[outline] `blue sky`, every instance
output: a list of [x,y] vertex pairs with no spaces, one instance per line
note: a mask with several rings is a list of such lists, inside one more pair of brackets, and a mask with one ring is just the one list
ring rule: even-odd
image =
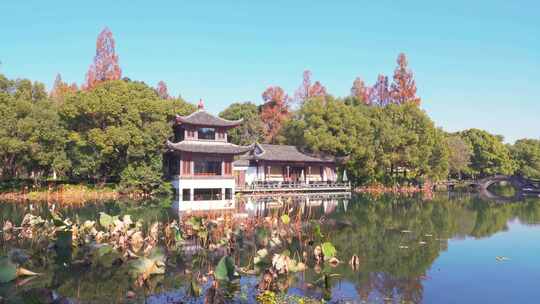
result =
[[312,69],[314,79],[322,82],[334,96],[346,96],[355,77],[360,76],[371,85],[380,72],[392,76],[398,52],[405,52],[416,77],[418,92],[423,101],[422,106],[438,125],[450,132],[475,127],[505,136],[508,142],[525,137],[540,138],[540,3],[535,1],[244,1],[108,1],[1,1],[0,6],[0,72],[11,78],[24,77],[44,82],[49,88],[58,72],[66,81],[81,83],[95,52],[95,39],[104,26],[109,26],[115,37],[123,75],[153,85],[162,79],[168,84],[170,92],[193,102],[203,98],[208,109],[216,114],[234,101],[261,101],[261,94],[269,85],[280,85],[291,95],[300,83],[303,69]]

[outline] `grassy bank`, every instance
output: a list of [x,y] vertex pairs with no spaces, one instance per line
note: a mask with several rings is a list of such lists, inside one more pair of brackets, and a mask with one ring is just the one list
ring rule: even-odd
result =
[[90,200],[95,200],[114,199],[122,195],[117,189],[117,184],[105,184],[101,185],[91,184],[74,184],[63,182],[52,181],[35,183],[30,180],[16,180],[0,183],[0,200],[35,201],[47,201],[52,200],[75,204]]

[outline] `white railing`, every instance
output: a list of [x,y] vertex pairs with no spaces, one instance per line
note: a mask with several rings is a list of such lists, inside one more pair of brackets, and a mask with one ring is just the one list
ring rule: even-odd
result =
[[237,191],[290,191],[294,190],[305,191],[311,190],[313,191],[320,190],[343,189],[350,189],[351,187],[350,183],[346,182],[312,182],[308,183],[302,182],[280,182],[268,181],[264,182],[258,181],[260,182],[254,182],[250,185],[238,186],[236,187]]

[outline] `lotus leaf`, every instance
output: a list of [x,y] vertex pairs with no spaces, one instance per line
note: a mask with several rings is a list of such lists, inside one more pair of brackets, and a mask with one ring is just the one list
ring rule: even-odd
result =
[[226,256],[222,257],[217,266],[215,270],[215,276],[217,280],[222,281],[230,281],[236,278],[238,276],[235,272],[235,267],[234,262],[230,256]]
[[6,283],[16,279],[17,277],[17,268],[15,264],[11,262],[9,258],[7,257],[0,257],[0,283]]
[[100,216],[99,221],[100,225],[105,228],[109,228],[113,223],[113,217],[103,212],[100,212]]
[[165,273],[165,257],[162,250],[159,248],[155,248],[148,257],[140,257],[130,263],[131,268],[130,272],[134,277],[141,276],[145,280],[149,278],[153,275]]
[[290,218],[288,214],[283,214],[281,217],[281,219],[283,223],[283,224],[288,225],[290,222]]
[[196,231],[201,229],[203,227],[202,218],[198,217],[191,217],[187,223],[192,226],[192,229],[196,230]]
[[21,267],[18,268],[16,264],[11,261],[9,257],[3,256],[0,259],[0,283],[6,283],[15,280],[19,276],[33,276],[38,274]]
[[112,267],[115,262],[116,261],[121,258],[119,253],[111,246],[113,245],[98,245],[96,248],[93,264],[98,265],[108,268]]
[[325,259],[329,259],[336,256],[337,251],[333,244],[329,242],[326,242],[321,245],[323,254],[325,257]]

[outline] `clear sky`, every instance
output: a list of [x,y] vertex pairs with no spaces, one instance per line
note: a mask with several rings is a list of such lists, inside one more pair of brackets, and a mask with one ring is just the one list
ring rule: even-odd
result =
[[0,1],[0,72],[11,78],[23,77],[44,82],[49,89],[57,72],[67,81],[81,83],[95,52],[95,40],[102,28],[108,26],[114,34],[123,75],[155,86],[160,79],[166,81],[173,96],[180,94],[190,102],[203,98],[208,109],[216,114],[234,101],[251,101],[261,104],[261,94],[268,85],[280,85],[291,95],[300,83],[303,69],[312,69],[314,80],[320,80],[334,96],[348,95],[353,79],[358,75],[371,85],[379,73],[392,75],[398,53],[405,52],[416,77],[418,92],[423,101],[422,106],[438,125],[450,132],[475,127],[505,136],[508,142],[525,137],[540,138],[540,1],[464,1],[292,1],[149,1]]

